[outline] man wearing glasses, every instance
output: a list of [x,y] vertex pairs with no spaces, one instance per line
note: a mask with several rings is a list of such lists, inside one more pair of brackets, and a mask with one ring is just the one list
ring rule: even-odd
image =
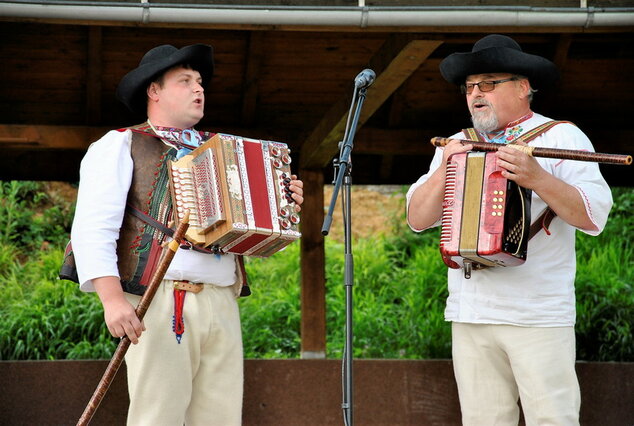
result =
[[[526,262],[516,267],[492,267],[475,271],[468,280],[460,269],[448,269],[449,294],[444,318],[452,323],[452,345],[454,370],[458,388],[464,425],[517,425],[519,418],[519,398],[527,425],[545,424],[560,425],[579,424],[580,392],[575,370],[575,230],[595,236],[602,231],[612,204],[611,192],[595,163],[531,157],[518,150],[503,146],[496,154],[503,177],[532,190],[531,218],[535,219],[549,206],[556,214],[547,232],[539,232],[529,242]],[[489,35],[476,42],[471,52],[451,54],[440,65],[440,72],[446,80],[460,87],[470,112],[473,128],[453,135],[452,139],[477,139],[505,145],[553,120],[531,111],[531,103],[534,93],[553,84],[559,76],[555,65],[545,58],[525,53],[513,39],[500,35]],[[442,211],[447,160],[451,154],[469,151],[472,147],[453,140],[443,149],[437,148],[429,169],[407,192],[408,224],[417,232],[439,225]],[[553,148],[595,151],[589,139],[573,123],[563,122],[549,128],[529,143],[534,146]]]

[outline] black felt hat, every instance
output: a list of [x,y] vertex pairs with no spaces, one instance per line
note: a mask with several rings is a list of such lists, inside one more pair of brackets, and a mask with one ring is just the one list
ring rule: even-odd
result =
[[559,78],[559,74],[555,64],[543,57],[523,52],[519,44],[510,37],[497,34],[493,34],[484,37],[475,43],[471,52],[457,53],[451,54],[441,62],[440,69],[442,76],[448,81],[457,85],[464,84],[467,76],[476,74],[495,73],[505,73],[518,74],[528,78],[533,88],[537,89],[549,86]]
[[203,44],[195,44],[178,49],[171,45],[164,45],[158,46],[148,51],[141,60],[138,67],[126,74],[121,80],[116,91],[116,97],[128,107],[132,112],[146,114],[146,90],[148,86],[161,73],[178,64],[187,64],[200,73],[202,80],[202,86],[205,87],[213,74],[214,67],[213,58],[213,47]]

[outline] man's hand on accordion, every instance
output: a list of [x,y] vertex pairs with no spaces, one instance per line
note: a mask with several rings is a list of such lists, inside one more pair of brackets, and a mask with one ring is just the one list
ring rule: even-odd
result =
[[290,180],[288,189],[291,191],[291,198],[296,202],[295,208],[296,212],[301,211],[301,205],[304,201],[303,194],[303,182],[295,175],[291,175],[291,180]]
[[506,170],[501,173],[505,178],[515,181],[518,185],[530,189],[536,194],[563,220],[572,226],[585,230],[596,231],[598,227],[589,216],[582,198],[578,190],[550,173],[541,167],[535,158],[515,149],[506,146],[500,148],[497,152],[499,166]]
[[442,164],[445,165],[447,164],[448,160],[451,155],[469,151],[473,149],[473,145],[469,144],[463,145],[461,141],[457,139],[452,139],[442,148],[443,152],[443,160]]
[[[497,151],[498,165],[504,169],[502,175],[506,178],[515,182],[519,185],[528,189],[535,190],[551,176],[547,171],[542,168],[535,158],[519,150],[507,146],[503,146]],[[527,145],[520,142],[521,145]]]

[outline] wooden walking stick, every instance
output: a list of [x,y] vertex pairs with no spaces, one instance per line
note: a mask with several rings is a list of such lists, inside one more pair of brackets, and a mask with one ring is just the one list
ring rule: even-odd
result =
[[[138,318],[142,320],[149,307],[152,300],[186,232],[189,225],[189,211],[186,211],[184,216],[181,222],[173,236],[173,240],[169,243],[153,276],[135,311]],[[86,425],[90,422],[111,384],[122,362],[131,342],[127,336],[123,336],[120,341],[119,344],[98,385],[77,424],[82,426]]]

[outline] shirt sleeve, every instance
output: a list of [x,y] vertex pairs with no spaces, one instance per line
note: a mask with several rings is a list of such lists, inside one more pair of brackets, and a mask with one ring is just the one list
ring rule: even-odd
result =
[[128,191],[130,187],[133,171],[133,164],[130,152],[131,130],[125,132],[111,131],[90,146],[81,163],[80,170],[80,181],[75,214],[71,232],[71,238],[80,284],[80,290],[90,292],[95,290],[91,279],[106,276],[120,276],[117,265],[116,244],[124,214]]
[[[578,191],[584,203],[585,209],[589,217],[598,230],[593,231],[576,228],[590,235],[597,235],[604,229],[613,201],[611,191],[600,171],[598,163],[587,161],[563,160],[550,159],[546,167],[553,175],[572,186]],[[556,126],[549,132],[554,144],[554,148],[594,152],[594,148],[591,142],[583,132],[572,124],[561,124]],[[539,141],[535,141],[535,146],[539,146]]]
[[[443,155],[443,149],[438,147],[437,147],[429,167],[429,170],[423,175],[413,184],[410,187],[406,194],[406,217],[409,218],[409,215],[408,215],[411,198],[416,189],[425,183],[429,178],[440,166],[442,161]],[[416,232],[421,232],[427,229],[440,225],[440,220],[428,228],[420,229],[413,228],[408,219],[408,224],[411,229]],[[449,138],[452,139],[462,138],[462,133],[456,133]]]

